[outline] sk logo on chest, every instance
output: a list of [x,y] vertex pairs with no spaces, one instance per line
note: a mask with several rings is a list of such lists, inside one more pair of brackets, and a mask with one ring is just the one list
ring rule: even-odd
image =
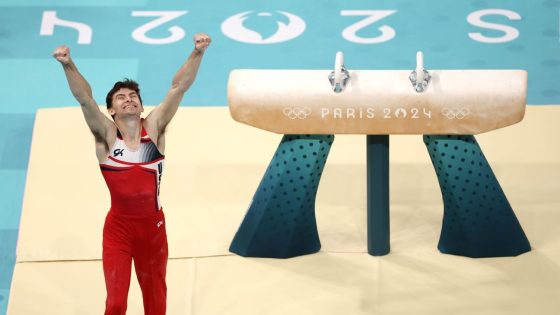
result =
[[113,156],[123,156],[123,153],[124,149],[115,149],[113,153]]

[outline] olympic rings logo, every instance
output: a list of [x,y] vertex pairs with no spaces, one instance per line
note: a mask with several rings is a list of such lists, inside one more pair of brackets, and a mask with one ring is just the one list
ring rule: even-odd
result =
[[293,120],[294,119],[304,119],[308,117],[311,113],[311,111],[309,108],[295,107],[285,107],[283,110],[283,114],[289,118]]
[[464,118],[470,114],[470,110],[467,108],[456,108],[458,109],[450,108],[442,108],[441,112],[446,118],[451,119],[458,119],[460,120]]

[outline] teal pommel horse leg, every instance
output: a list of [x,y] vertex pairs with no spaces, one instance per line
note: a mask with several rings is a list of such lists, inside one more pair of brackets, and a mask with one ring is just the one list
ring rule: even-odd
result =
[[531,250],[529,242],[493,172],[474,136],[470,135],[456,136],[424,136],[424,142],[427,148],[438,179],[442,194],[444,205],[444,212],[443,223],[438,248],[443,253],[465,256],[476,258],[487,257],[516,256]]
[[315,216],[315,200],[318,186],[334,137],[333,135],[285,135],[282,140],[259,185],[243,221],[236,234],[230,246],[231,252],[247,257],[287,258],[318,252],[321,246],[318,234]]

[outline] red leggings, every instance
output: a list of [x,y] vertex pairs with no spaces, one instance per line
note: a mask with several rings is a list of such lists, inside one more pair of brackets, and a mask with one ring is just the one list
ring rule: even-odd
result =
[[131,270],[132,260],[134,260],[135,269],[142,293],[145,315],[163,315],[166,311],[166,297],[167,289],[165,280],[168,255],[168,246],[163,212],[159,211],[153,216],[145,218],[134,218],[119,216],[109,210],[103,230],[103,265],[107,294],[105,315],[125,315],[127,307],[127,300],[131,276]]

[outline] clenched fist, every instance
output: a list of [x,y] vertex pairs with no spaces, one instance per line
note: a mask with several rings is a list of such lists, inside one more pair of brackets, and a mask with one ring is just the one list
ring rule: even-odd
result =
[[195,46],[195,49],[200,52],[204,52],[207,48],[209,45],[211,41],[211,39],[207,34],[203,33],[197,33],[193,38]]
[[55,59],[61,63],[61,64],[66,65],[71,62],[70,54],[70,50],[67,46],[63,45],[58,47],[54,50],[52,54]]

